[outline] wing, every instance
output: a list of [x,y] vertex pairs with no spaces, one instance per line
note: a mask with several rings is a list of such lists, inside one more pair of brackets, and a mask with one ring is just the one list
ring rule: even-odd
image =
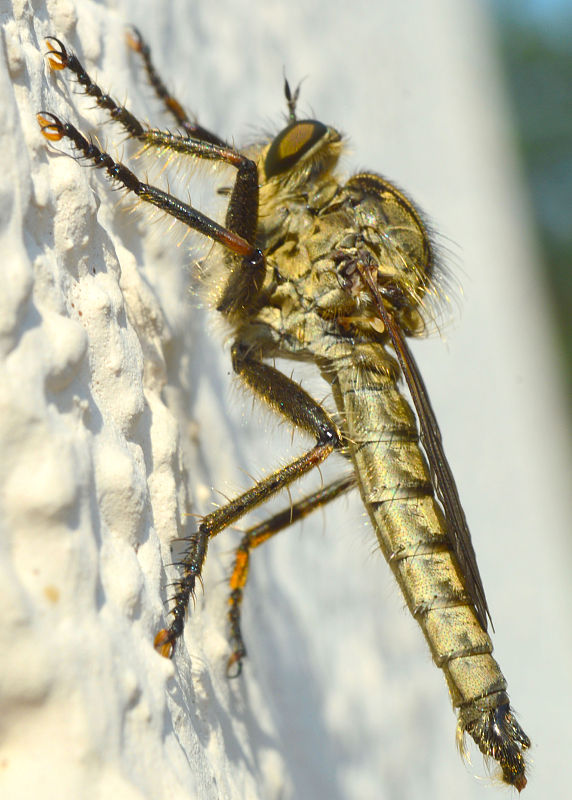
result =
[[420,440],[428,459],[433,487],[436,495],[442,506],[453,551],[465,578],[466,586],[479,620],[484,630],[488,628],[488,621],[492,622],[467,522],[460,500],[456,484],[444,452],[441,433],[422,378],[413,355],[410,350],[401,329],[385,306],[381,294],[372,279],[370,271],[358,263],[358,268],[369,290],[390,337],[415,407],[420,427]]

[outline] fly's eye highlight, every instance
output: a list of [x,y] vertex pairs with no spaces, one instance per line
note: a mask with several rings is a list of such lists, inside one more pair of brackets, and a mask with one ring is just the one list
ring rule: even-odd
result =
[[328,129],[326,125],[314,120],[301,120],[289,125],[276,136],[267,152],[264,165],[266,177],[271,178],[288,170],[292,167],[321,139],[327,134]]

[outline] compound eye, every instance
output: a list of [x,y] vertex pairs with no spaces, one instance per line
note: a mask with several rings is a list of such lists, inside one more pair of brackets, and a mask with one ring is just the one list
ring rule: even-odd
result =
[[304,120],[294,122],[281,131],[274,139],[267,153],[264,166],[266,177],[270,178],[285,172],[293,166],[323,137],[327,134],[328,128],[324,124],[314,120]]

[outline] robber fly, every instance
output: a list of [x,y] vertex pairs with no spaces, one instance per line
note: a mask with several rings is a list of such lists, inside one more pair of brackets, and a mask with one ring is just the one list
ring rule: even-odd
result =
[[[193,121],[168,92],[151,62],[150,50],[136,30],[131,30],[127,41],[142,59],[150,82],[179,127],[180,134],[148,128],[95,84],[77,59],[59,40],[49,36],[48,62],[54,70],[70,69],[84,92],[145,149],[170,152],[230,165],[236,170],[223,226],[162,190],[143,181],[71,125],[44,110],[37,115],[42,132],[49,141],[68,140],[82,159],[104,170],[112,181],[216,243],[224,274],[214,305],[235,333],[231,353],[233,369],[245,385],[279,415],[315,439],[314,447],[204,518],[189,538],[172,602],[170,625],[156,634],[155,647],[169,658],[182,632],[187,608],[200,579],[210,539],[254,508],[324,462],[335,451],[346,456],[353,472],[246,532],[237,551],[231,581],[229,613],[232,647],[228,671],[237,674],[246,653],[240,626],[240,609],[252,550],[290,524],[352,489],[358,488],[385,557],[429,645],[435,663],[443,670],[458,717],[458,741],[468,732],[484,755],[498,761],[504,781],[520,790],[526,785],[524,752],[531,744],[511,712],[505,679],[493,657],[487,628],[490,615],[468,528],[425,386],[406,339],[424,332],[428,297],[437,292],[438,275],[432,242],[419,211],[407,197],[379,174],[362,172],[343,183],[335,170],[344,145],[339,131],[314,119],[296,118],[297,92],[284,85],[289,114],[288,124],[270,141],[242,152]],[[338,413],[335,418],[293,380],[267,362],[277,357],[313,362],[330,386]],[[405,380],[415,412],[403,396],[400,384]]]

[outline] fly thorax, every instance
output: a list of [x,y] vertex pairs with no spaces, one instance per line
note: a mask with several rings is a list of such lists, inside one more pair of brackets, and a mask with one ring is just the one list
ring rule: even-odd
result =
[[354,297],[365,311],[371,302],[364,271],[379,292],[388,308],[405,331],[410,334],[420,333],[424,328],[422,303],[434,269],[432,249],[428,231],[419,213],[410,201],[392,185],[379,176],[372,174],[360,174],[349,180],[342,191],[343,203],[352,215],[354,237],[346,237],[336,255],[339,278],[347,293]]

